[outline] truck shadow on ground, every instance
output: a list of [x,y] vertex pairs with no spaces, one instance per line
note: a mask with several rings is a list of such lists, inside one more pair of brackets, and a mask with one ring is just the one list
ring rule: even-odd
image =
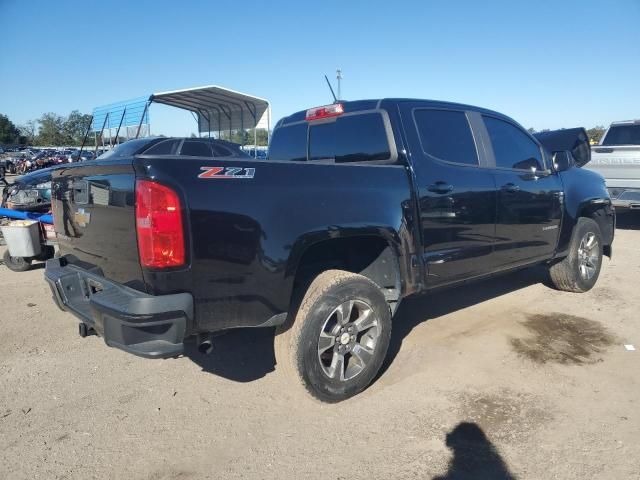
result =
[[515,480],[515,476],[510,471],[495,447],[487,437],[482,429],[476,423],[462,422],[446,435],[446,445],[452,451],[453,456],[449,463],[446,475],[434,477],[433,480],[476,480],[481,479],[504,480]]
[[[616,214],[616,229],[633,230],[640,230],[640,211],[636,210],[634,211],[628,211]],[[615,242],[614,247],[615,249]]]
[[[547,269],[543,267],[535,267],[483,281],[405,300],[399,308],[394,321],[392,336],[386,360],[378,376],[382,376],[400,351],[403,340],[416,326],[424,322],[512,292],[539,283],[547,283],[548,279]],[[186,343],[184,355],[201,367],[203,371],[238,382],[248,382],[256,380],[275,370],[276,366],[273,342],[274,328],[257,328],[232,330],[221,336],[214,338],[212,353],[206,355],[199,352],[194,341]]]
[[256,380],[275,370],[274,337],[274,328],[247,328],[232,330],[213,339],[213,351],[207,355],[199,352],[195,341],[185,343],[184,355],[201,367],[203,371],[242,383]]
[[547,267],[540,266],[521,270],[492,278],[448,289],[438,290],[427,294],[404,300],[395,315],[391,339],[386,359],[377,378],[383,375],[394,360],[400,351],[403,341],[417,325],[435,318],[446,315],[503,295],[540,283],[551,286]]

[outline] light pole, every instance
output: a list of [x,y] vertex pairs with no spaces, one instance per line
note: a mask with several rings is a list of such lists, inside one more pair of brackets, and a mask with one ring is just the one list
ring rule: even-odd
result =
[[342,72],[340,68],[339,67],[336,71],[337,87],[337,97],[339,101],[341,98],[341,88]]

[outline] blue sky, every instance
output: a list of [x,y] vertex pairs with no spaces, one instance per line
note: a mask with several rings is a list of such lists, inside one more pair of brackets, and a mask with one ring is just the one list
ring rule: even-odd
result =
[[[391,96],[429,98],[469,103],[505,112],[524,125],[535,129],[603,125],[612,121],[640,117],[640,0],[434,1],[294,1],[290,2],[150,1],[55,1],[0,0],[0,111],[19,124],[49,111],[65,115],[74,108],[88,113],[95,106],[161,91],[215,84],[270,99],[275,120],[297,110],[328,103],[331,99],[322,74],[334,77],[336,66],[343,69],[343,98],[351,99]],[[152,132],[184,136],[197,129],[191,116],[183,111],[157,106],[151,112]]]

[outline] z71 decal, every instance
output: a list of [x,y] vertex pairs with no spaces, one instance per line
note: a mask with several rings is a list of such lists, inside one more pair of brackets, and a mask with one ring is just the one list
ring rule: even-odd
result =
[[199,167],[203,172],[198,175],[198,178],[211,179],[250,179],[254,178],[255,172],[255,168],[227,167]]

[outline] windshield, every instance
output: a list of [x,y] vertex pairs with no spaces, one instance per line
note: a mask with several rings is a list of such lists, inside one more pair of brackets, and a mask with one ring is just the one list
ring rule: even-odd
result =
[[618,125],[610,127],[610,128],[603,141],[602,145],[614,146],[619,145],[640,145],[640,124],[636,124],[632,125]]
[[100,155],[97,159],[100,160],[128,157],[133,155],[145,147],[158,140],[158,138],[144,138],[142,139],[136,139],[127,141]]

